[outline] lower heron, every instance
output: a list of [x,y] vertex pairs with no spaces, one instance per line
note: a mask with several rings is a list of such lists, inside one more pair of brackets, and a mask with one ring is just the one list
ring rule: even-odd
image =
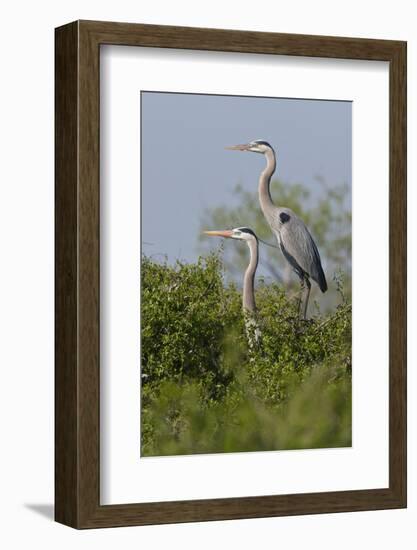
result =
[[255,276],[259,260],[258,239],[255,233],[250,228],[244,227],[241,227],[230,230],[205,231],[204,233],[210,236],[217,236],[245,241],[250,251],[250,260],[248,265],[244,274],[243,285],[242,305],[245,315],[245,322],[250,344],[253,344],[253,335],[256,343],[259,341],[260,333],[256,320],[256,307],[254,287]]

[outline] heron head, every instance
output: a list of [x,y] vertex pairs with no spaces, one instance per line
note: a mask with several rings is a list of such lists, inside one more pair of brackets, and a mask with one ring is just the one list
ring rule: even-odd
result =
[[230,230],[212,231],[204,231],[205,234],[211,236],[218,236],[226,238],[230,238],[240,240],[250,241],[257,240],[256,234],[250,228],[244,227],[241,227]]
[[274,149],[267,141],[263,140],[255,140],[246,144],[236,145],[227,147],[225,148],[229,150],[246,151],[264,154],[269,151]]

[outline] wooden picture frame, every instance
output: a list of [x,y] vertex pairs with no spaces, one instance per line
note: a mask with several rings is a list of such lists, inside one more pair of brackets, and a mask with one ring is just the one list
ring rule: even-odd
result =
[[[56,276],[55,465],[55,521],[77,528],[90,528],[338,512],[406,507],[406,42],[253,32],[87,21],[77,21],[56,29]],[[281,55],[388,61],[389,65],[390,98],[389,161],[389,226],[390,230],[389,271],[389,487],[378,489],[185,501],[100,505],[99,488],[100,403],[99,306],[99,200],[99,66],[100,46],[106,44]]]

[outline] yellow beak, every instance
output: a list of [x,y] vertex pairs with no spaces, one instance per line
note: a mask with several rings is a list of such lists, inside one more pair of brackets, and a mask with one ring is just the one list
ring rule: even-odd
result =
[[228,146],[224,149],[231,150],[245,151],[249,150],[249,144],[240,144],[238,145]]
[[230,238],[232,237],[233,231],[231,230],[224,230],[220,231],[216,230],[218,231],[204,231],[205,234],[211,236],[217,236],[221,237]]

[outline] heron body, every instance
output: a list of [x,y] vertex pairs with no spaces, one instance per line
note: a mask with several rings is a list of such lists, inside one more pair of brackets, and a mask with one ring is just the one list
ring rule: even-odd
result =
[[249,151],[263,154],[266,158],[266,165],[259,178],[258,189],[259,201],[263,214],[276,238],[283,255],[300,279],[303,290],[305,294],[303,308],[303,317],[306,318],[311,285],[310,278],[316,282],[323,293],[327,290],[327,284],[318,249],[308,229],[302,220],[289,208],[276,206],[272,200],[270,192],[270,184],[271,178],[276,168],[276,158],[274,150],[268,142],[261,140],[257,140],[245,145],[238,145],[229,148],[234,150]]
[[307,279],[311,277],[318,285],[322,292],[327,291],[327,284],[321,263],[319,252],[315,243],[308,229],[302,220],[289,208],[277,208],[278,214],[277,219],[272,218],[270,224],[272,230],[276,237],[281,250],[286,259],[300,279]]

